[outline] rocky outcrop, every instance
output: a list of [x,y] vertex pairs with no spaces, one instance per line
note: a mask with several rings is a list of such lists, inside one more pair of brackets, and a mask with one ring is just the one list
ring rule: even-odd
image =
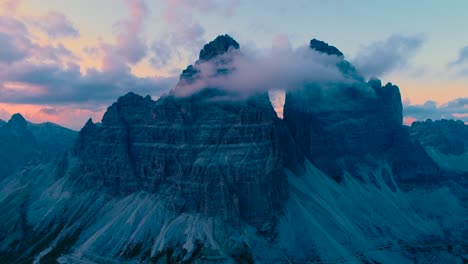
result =
[[[411,141],[408,133],[402,125],[402,106],[399,88],[391,83],[382,86],[380,80],[372,80],[367,83],[354,77],[354,83],[348,84],[330,84],[326,85],[310,84],[301,89],[287,93],[284,110],[284,120],[304,154],[317,166],[339,180],[344,171],[357,171],[361,165],[369,166],[384,161],[391,163],[395,173],[402,181],[419,178],[429,175],[434,175],[438,169],[421,147]],[[333,47],[313,39],[310,47],[325,53],[337,55],[342,54]],[[343,59],[349,69],[355,69]]]
[[[286,195],[285,180],[283,173],[283,159],[281,151],[280,123],[266,93],[246,98],[226,98],[225,92],[215,89],[205,89],[187,97],[165,96],[156,101],[131,93],[122,97],[107,110],[99,127],[90,120],[80,132],[79,139],[74,151],[79,160],[79,167],[76,172],[77,177],[82,176],[81,185],[107,191],[113,194],[128,194],[139,191],[162,194],[171,208],[177,212],[195,212],[210,216],[216,216],[235,223],[243,220],[258,226],[267,226]],[[229,50],[230,45],[238,46],[235,41],[222,35],[205,46],[200,55],[200,59],[207,59]]]

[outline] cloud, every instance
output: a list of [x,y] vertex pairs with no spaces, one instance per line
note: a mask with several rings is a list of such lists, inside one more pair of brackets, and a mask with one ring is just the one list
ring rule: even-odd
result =
[[21,22],[13,18],[4,16],[0,16],[0,63],[13,63],[13,62],[25,59],[33,48],[34,45],[32,43],[29,39],[29,33],[24,23]]
[[32,24],[36,26],[49,36],[49,37],[54,38],[61,38],[66,37],[75,38],[80,36],[79,31],[75,28],[73,24],[64,14],[57,12],[49,12],[42,16],[32,18],[28,19],[31,20]]
[[150,63],[156,68],[161,68],[166,66],[172,61],[176,59],[180,61],[188,58],[187,63],[194,59],[194,55],[198,50],[206,41],[204,37],[205,33],[205,29],[197,20],[195,15],[198,13],[203,15],[218,14],[225,16],[232,16],[236,11],[240,4],[240,0],[229,0],[225,1],[221,0],[162,0],[163,10],[163,20],[166,30],[152,42]]
[[3,0],[0,4],[0,5],[5,11],[10,13],[14,13],[17,11],[18,7],[23,1],[24,0]]
[[4,63],[9,64],[23,60],[32,59],[46,61],[61,62],[65,59],[77,59],[71,51],[65,48],[63,44],[59,43],[55,45],[45,44],[40,45],[31,41],[34,37],[30,35],[30,33],[24,23],[12,17],[0,16],[0,63]]
[[461,49],[460,50],[457,59],[450,63],[449,66],[454,66],[463,64],[467,62],[468,62],[468,46],[465,47]]
[[149,78],[151,77],[140,78],[133,75],[129,70],[115,71],[99,71],[95,69],[88,70],[86,74],[82,74],[79,67],[74,64],[70,64],[66,67],[56,64],[37,64],[20,62],[7,66],[0,64],[0,102],[5,103],[40,104],[58,104],[81,103],[90,103],[105,104],[111,102],[120,96],[130,91],[141,94],[160,95],[168,90],[172,86],[175,81],[173,78]]
[[38,111],[47,115],[57,115],[58,113],[57,109],[53,108],[42,108]]
[[412,105],[406,102],[403,109],[404,116],[417,120],[434,119],[432,120],[445,119],[458,119],[464,121],[465,123],[468,122],[468,98],[459,98],[449,102],[445,104],[439,105],[434,101],[428,101],[421,105]]
[[379,77],[396,70],[407,66],[410,60],[423,45],[425,40],[422,35],[405,36],[401,35],[393,35],[383,41],[379,41],[364,47],[363,46],[352,61],[356,68],[366,77]]
[[190,80],[182,80],[177,86],[175,91],[177,95],[184,96],[197,92],[204,88],[210,87],[219,88],[240,95],[247,95],[258,92],[264,92],[273,89],[290,90],[299,88],[309,83],[347,82],[352,80],[346,80],[339,70],[337,64],[341,59],[335,56],[330,56],[318,52],[307,47],[302,47],[297,49],[272,49],[270,53],[252,57],[241,54],[239,50],[231,49],[230,51],[207,62],[198,62],[194,67],[199,71],[195,76],[194,81]]
[[116,43],[113,52],[124,58],[127,63],[134,64],[138,63],[146,56],[148,48],[147,45],[146,40],[143,34],[145,21],[149,14],[149,11],[144,1],[145,0],[124,0],[124,3],[127,5],[129,13],[129,19],[121,21],[116,24],[116,28],[118,32],[116,38]]
[[9,112],[2,108],[0,108],[0,120],[6,121],[7,120],[8,120],[11,115]]

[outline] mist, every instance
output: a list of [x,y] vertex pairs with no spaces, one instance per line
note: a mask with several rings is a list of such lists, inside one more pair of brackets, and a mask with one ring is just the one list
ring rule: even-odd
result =
[[246,55],[236,49],[232,49],[222,55],[216,57],[209,61],[199,61],[193,66],[199,71],[195,74],[193,79],[187,80],[182,79],[175,89],[175,94],[179,96],[188,96],[205,88],[218,88],[232,93],[238,95],[248,95],[261,92],[266,92],[270,90],[284,90],[286,91],[303,87],[304,84],[311,83],[335,83],[352,82],[352,80],[345,77],[340,71],[336,64],[343,59],[336,56],[323,54],[305,46],[294,49],[289,47],[274,47],[269,51],[264,53],[256,52],[263,55]]

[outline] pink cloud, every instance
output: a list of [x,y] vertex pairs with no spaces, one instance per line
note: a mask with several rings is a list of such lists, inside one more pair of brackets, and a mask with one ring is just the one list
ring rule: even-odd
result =
[[126,59],[127,62],[133,64],[137,63],[146,56],[147,48],[146,40],[144,36],[144,23],[149,14],[148,8],[143,0],[124,0],[124,1],[128,8],[129,12],[129,19],[127,20],[121,21],[116,24],[118,31],[115,48],[117,53],[121,56]]

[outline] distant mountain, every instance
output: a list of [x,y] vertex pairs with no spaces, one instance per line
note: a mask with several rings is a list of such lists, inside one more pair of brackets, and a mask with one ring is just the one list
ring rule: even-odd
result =
[[0,180],[28,164],[34,164],[51,160],[56,157],[65,153],[72,145],[76,139],[77,134],[76,132],[51,123],[35,124],[28,122],[19,114],[14,114],[9,121],[0,126],[0,160],[3,160],[0,164]]
[[[391,83],[384,85],[378,80],[366,81],[337,48],[318,40],[311,41],[309,51],[332,61],[347,81],[327,83],[308,83],[287,92],[283,120],[277,117],[266,92],[244,94],[234,90],[202,86],[193,93],[184,93],[184,87],[204,82],[206,67],[210,68],[211,77],[224,77],[236,71],[230,64],[232,57],[241,54],[240,45],[228,35],[223,35],[204,46],[197,61],[182,72],[179,83],[172,92],[156,100],[129,92],[108,108],[100,125],[90,119],[81,130],[72,150],[55,163],[39,164],[10,176],[0,183],[0,263],[386,263],[464,263],[468,260],[467,189],[454,180],[443,182],[441,168],[426,152],[422,144],[410,136],[411,128],[402,126],[402,106],[399,88]],[[21,146],[41,145],[22,120],[15,118],[21,129],[10,129],[12,134],[35,140]]]
[[423,122],[414,122],[410,128],[411,137],[422,145],[433,159],[438,163],[440,167],[450,170],[456,170],[468,172],[468,125],[465,125],[463,121],[459,120],[441,120],[433,121],[429,119]]

